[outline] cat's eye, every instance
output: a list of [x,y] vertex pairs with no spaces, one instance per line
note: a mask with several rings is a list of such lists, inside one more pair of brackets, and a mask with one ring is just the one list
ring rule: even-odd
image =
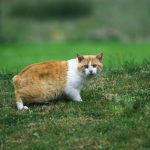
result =
[[98,66],[95,64],[92,65],[94,68]]
[[84,68],[88,68],[88,65],[84,65]]

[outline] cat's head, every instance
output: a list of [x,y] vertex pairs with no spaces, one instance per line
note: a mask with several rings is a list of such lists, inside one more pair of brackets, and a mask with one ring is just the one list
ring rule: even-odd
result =
[[103,57],[103,53],[99,53],[98,55],[87,55],[83,56],[79,54],[77,54],[78,64],[78,68],[79,72],[80,72],[87,76],[91,76],[95,75],[100,71],[101,71],[103,66],[101,62]]

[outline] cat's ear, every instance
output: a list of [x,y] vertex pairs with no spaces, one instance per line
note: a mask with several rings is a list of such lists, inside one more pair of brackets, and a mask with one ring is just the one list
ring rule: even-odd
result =
[[99,61],[102,61],[103,55],[103,53],[99,53],[96,57]]
[[81,62],[84,58],[82,55],[78,54],[77,55],[78,61]]

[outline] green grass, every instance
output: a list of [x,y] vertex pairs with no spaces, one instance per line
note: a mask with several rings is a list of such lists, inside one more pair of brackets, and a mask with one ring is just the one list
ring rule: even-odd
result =
[[129,63],[124,65],[121,69],[113,69],[105,70],[100,78],[96,78],[89,86],[82,91],[83,102],[79,103],[59,98],[57,102],[52,102],[47,105],[34,105],[30,106],[30,110],[25,112],[17,111],[15,105],[14,90],[11,81],[11,79],[14,73],[1,73],[0,76],[0,150],[26,150],[30,149],[35,150],[39,149],[43,150],[48,149],[72,150],[81,149],[89,150],[94,149],[125,150],[129,149],[130,150],[136,149],[141,150],[148,150],[150,147],[150,84],[150,61],[145,61],[140,65],[133,65]]
[[69,59],[76,57],[76,53],[87,54],[96,54],[100,51],[104,53],[104,58],[103,62],[105,67],[114,67],[120,67],[126,61],[134,62],[140,64],[143,60],[144,59],[150,59],[150,50],[149,52],[150,43],[128,43],[104,42],[69,42],[71,43],[63,42],[47,42],[43,43],[28,43],[6,44],[1,44],[0,47],[0,68],[4,70],[12,70],[14,71],[19,70],[23,68],[27,65],[33,63],[47,60],[52,59],[66,60]]
[[[72,150],[81,149],[89,150],[94,149],[119,150],[133,149],[144,150],[150,149],[150,77],[150,61],[148,60],[150,56],[150,52],[149,50],[150,44],[139,44],[135,43],[125,44],[111,42],[107,43],[90,43],[86,42],[82,43],[60,43],[50,42],[52,43],[26,44],[6,44],[0,45],[0,98],[0,150],[29,150],[27,149],[35,150],[39,149],[43,150],[48,149]],[[35,62],[44,61],[50,59],[69,59],[74,57],[78,51],[83,54],[95,54],[99,52],[100,49],[104,54],[104,58],[103,62],[105,67],[102,76],[95,79],[93,81],[90,85],[83,89],[82,94],[83,102],[77,103],[62,97],[57,100],[46,105],[31,105],[29,111],[20,112],[16,109],[15,102],[14,91],[11,80],[14,74],[28,64]]]

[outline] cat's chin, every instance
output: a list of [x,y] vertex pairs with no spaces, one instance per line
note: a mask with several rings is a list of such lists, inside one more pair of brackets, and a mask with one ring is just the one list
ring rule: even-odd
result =
[[95,74],[88,74],[87,77],[90,78],[95,77],[97,75]]
[[90,74],[87,76],[94,76],[96,74]]

